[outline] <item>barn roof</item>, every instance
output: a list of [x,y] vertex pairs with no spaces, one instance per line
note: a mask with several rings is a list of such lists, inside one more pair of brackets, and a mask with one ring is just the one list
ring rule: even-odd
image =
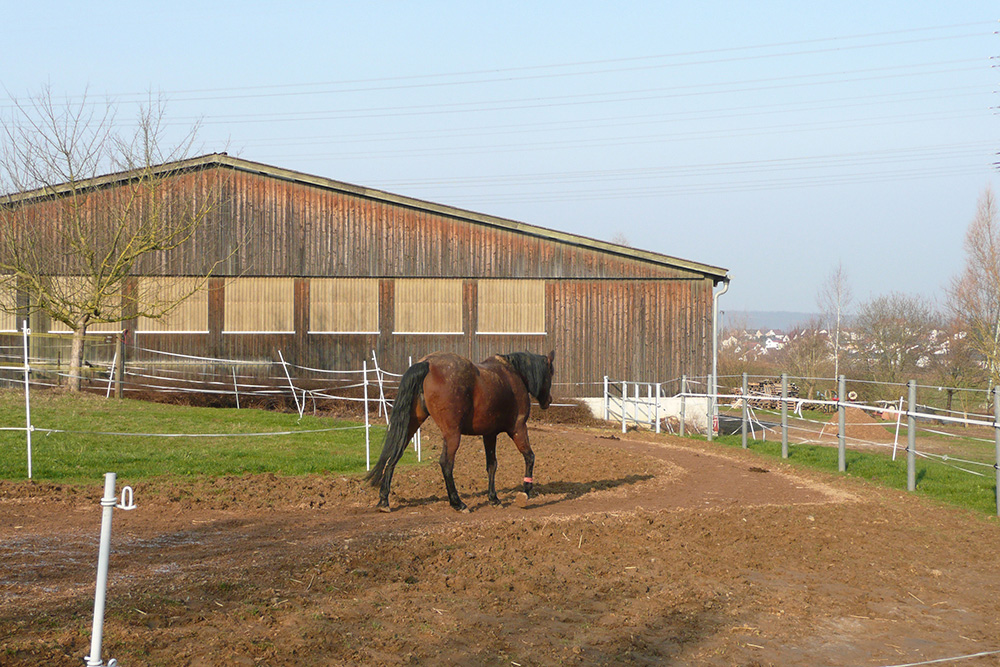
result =
[[[152,169],[153,174],[168,174],[172,172],[197,170],[214,167],[222,167],[339,192],[446,216],[478,224],[504,229],[539,238],[670,268],[676,268],[702,274],[717,283],[730,280],[727,269],[626,246],[490,215],[347,183],[231,156],[224,153],[215,153],[159,165]],[[125,171],[101,176],[77,184],[78,188],[105,187],[133,179],[143,174],[136,171]],[[57,187],[5,197],[7,202],[30,200],[36,197],[58,195],[63,188]]]

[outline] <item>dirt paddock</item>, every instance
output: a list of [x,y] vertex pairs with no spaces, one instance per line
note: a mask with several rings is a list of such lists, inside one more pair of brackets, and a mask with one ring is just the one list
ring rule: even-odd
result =
[[[523,467],[511,443],[501,440],[498,486],[504,508],[486,504],[484,458],[479,440],[465,439],[455,477],[471,514],[451,511],[436,464],[397,471],[391,515],[373,511],[377,493],[353,478],[256,476],[134,484],[137,511],[115,513],[104,657],[124,665],[543,665],[564,664],[735,665],[898,665],[1000,651],[1000,526],[994,521],[854,480],[799,470],[743,451],[660,436],[548,424],[533,429],[538,496],[523,510],[513,504]],[[0,486],[0,665],[81,665],[89,647],[102,488],[2,482]],[[963,666],[1000,665],[1000,653],[961,660]],[[435,436],[424,437],[425,456],[436,457]]]

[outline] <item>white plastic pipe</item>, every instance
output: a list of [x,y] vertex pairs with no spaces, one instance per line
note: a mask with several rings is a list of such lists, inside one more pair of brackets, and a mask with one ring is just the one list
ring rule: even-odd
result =
[[293,383],[288,370],[287,365],[283,357],[281,350],[279,350],[279,358],[291,390],[292,395],[300,418],[303,416],[304,406],[304,397],[303,400],[303,404],[300,405],[296,389]]
[[713,293],[712,328],[712,376],[708,390],[709,396],[708,432],[707,438],[710,442],[713,438],[718,396],[718,377],[717,373],[718,357],[718,335],[719,331],[718,314],[718,302],[720,297],[728,291],[730,282],[728,278],[723,281],[722,289]]
[[27,462],[27,470],[28,478],[32,479],[32,445],[31,436],[33,429],[31,420],[29,383],[30,377],[29,352],[29,339],[30,331],[27,320],[24,320],[22,328],[23,334],[24,358],[24,384],[26,411]]
[[606,422],[610,420],[609,411],[610,413],[609,406],[610,401],[609,392],[609,381],[608,376],[604,376],[603,381],[604,404],[603,407],[603,418]]
[[366,460],[366,470],[371,470],[370,459],[370,426],[368,400],[368,374],[367,361],[363,361],[363,375],[365,428]]
[[100,667],[104,664],[100,656],[102,647],[103,629],[110,550],[110,543],[113,511],[116,504],[115,490],[116,478],[116,473],[108,472],[105,476],[105,482],[104,495],[100,501],[103,508],[99,555],[96,585],[91,647],[90,654],[86,659],[86,667]]
[[[421,440],[421,430],[422,429],[418,428],[415,434],[415,448],[418,462],[422,461]],[[412,356],[408,357],[408,367],[413,365]]]

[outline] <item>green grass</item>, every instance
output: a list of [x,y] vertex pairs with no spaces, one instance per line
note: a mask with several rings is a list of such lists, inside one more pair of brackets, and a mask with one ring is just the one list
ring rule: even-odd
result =
[[[133,480],[162,475],[196,475],[215,476],[252,473],[294,475],[325,473],[353,474],[365,471],[365,431],[359,424],[318,417],[250,409],[195,408],[58,392],[36,392],[31,396],[32,434],[32,478],[39,481],[92,482],[108,471]],[[27,477],[26,433],[22,431],[0,431],[0,479],[22,480]],[[0,391],[0,427],[25,427],[24,393],[15,391]],[[371,430],[372,459],[378,456],[384,434],[382,421]],[[183,437],[158,437],[146,435],[115,435],[111,433],[144,434],[197,434]],[[212,434],[280,433],[293,432],[289,435],[234,435],[212,438]]]
[[[934,459],[917,458],[915,466],[916,488],[915,493],[943,502],[990,515],[997,515],[995,474],[992,468],[975,469],[986,476],[975,475]],[[907,469],[906,452],[900,449],[894,462],[889,455],[847,449],[845,455],[847,475],[886,487],[907,490]],[[838,451],[836,447],[807,445],[789,443],[789,464],[838,473]],[[781,459],[781,442],[748,439],[748,448],[769,457]],[[720,436],[714,440],[721,444],[734,447],[742,447],[741,435]]]

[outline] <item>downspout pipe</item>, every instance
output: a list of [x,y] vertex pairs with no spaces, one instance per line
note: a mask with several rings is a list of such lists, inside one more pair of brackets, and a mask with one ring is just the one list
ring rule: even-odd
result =
[[718,321],[718,306],[719,298],[729,290],[730,280],[727,276],[722,282],[722,289],[713,294],[712,331],[712,369],[709,390],[711,392],[710,407],[707,429],[709,442],[713,439],[715,418],[717,407],[718,384],[717,380],[718,350],[718,336],[719,332]]

